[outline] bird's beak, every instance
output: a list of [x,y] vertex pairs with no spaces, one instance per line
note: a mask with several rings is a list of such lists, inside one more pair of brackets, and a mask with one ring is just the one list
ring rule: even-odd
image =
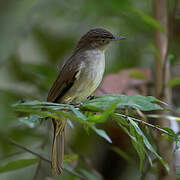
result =
[[121,36],[115,36],[115,34],[113,39],[114,41],[126,39],[125,37]]

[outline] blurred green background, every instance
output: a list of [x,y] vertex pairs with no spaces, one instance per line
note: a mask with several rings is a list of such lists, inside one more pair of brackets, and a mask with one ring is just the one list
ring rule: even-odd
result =
[[[35,157],[30,154],[24,152],[6,142],[3,136],[9,137],[30,148],[35,151],[39,152],[42,145],[43,137],[46,136],[47,146],[42,150],[45,156],[50,158],[51,146],[51,137],[52,131],[46,128],[47,123],[43,122],[38,128],[31,128],[17,119],[11,108],[11,104],[21,100],[46,100],[47,93],[54,80],[63,61],[70,56],[79,38],[91,28],[98,27],[102,27],[110,31],[115,34],[126,36],[126,40],[112,45],[108,50],[106,54],[106,74],[119,72],[121,70],[133,68],[149,68],[153,73],[153,66],[155,50],[153,43],[153,33],[155,28],[162,30],[162,27],[153,18],[152,0],[140,0],[136,1],[132,0],[72,0],[67,1],[63,0],[25,0],[17,1],[9,0],[3,1],[1,0],[0,5],[0,134],[0,159],[2,164],[17,159]],[[101,179],[113,180],[124,179],[128,180],[132,179],[136,180],[140,179],[141,173],[138,168],[138,159],[137,155],[130,144],[126,135],[121,134],[121,139],[115,142],[114,146],[119,145],[123,151],[119,155],[110,148],[108,143],[91,132],[88,134],[83,128],[76,125],[75,129],[67,128],[67,151],[80,154],[78,166],[82,171],[85,169],[96,175]],[[169,1],[168,7],[169,21],[169,50],[168,54],[170,58],[172,67],[172,73],[179,77],[180,64],[178,64],[179,59],[180,35],[180,5],[175,1]],[[50,166],[47,164],[43,165],[36,178],[37,163],[31,166],[11,172],[0,174],[0,179],[4,180],[29,179],[42,179],[51,180],[53,175],[49,172]],[[60,177],[53,177],[53,179],[74,180],[78,178],[66,172]],[[180,104],[178,100],[178,91],[174,91],[175,106],[178,108]],[[112,125],[108,124],[110,133],[120,131]],[[153,169],[149,176],[151,179],[155,179],[156,169]],[[77,162],[72,162],[73,167],[77,166]]]

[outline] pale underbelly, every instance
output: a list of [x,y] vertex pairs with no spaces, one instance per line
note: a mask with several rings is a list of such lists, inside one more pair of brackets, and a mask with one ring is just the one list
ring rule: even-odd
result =
[[92,73],[86,72],[81,73],[81,74],[78,80],[75,81],[73,85],[64,96],[61,100],[61,102],[66,103],[75,102],[79,102],[84,100],[94,92],[99,85],[101,83],[104,72],[104,69],[100,70],[97,68],[95,68],[99,70]]
[[79,73],[77,73],[76,79],[73,85],[72,86],[61,99],[60,102],[63,103],[78,102],[83,101],[94,92],[99,85],[102,79],[104,73],[105,65],[105,59],[104,52],[100,50],[89,50],[85,51],[81,58],[83,57],[85,60],[81,62],[80,66],[79,67]]

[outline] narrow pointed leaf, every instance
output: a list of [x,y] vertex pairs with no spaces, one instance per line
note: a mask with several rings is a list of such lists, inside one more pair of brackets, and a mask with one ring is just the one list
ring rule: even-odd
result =
[[10,162],[8,164],[0,166],[0,173],[2,173],[15,170],[27,167],[28,166],[32,165],[38,162],[40,160],[37,158],[33,159],[22,159]]
[[161,156],[159,156],[159,155],[154,149],[151,145],[146,137],[136,123],[132,120],[131,119],[130,117],[129,120],[132,125],[133,125],[137,133],[142,136],[144,143],[147,149],[153,153],[160,161],[169,173],[169,167],[167,163],[163,160]]
[[105,131],[101,129],[99,129],[94,126],[92,126],[92,128],[98,135],[102,137],[110,143],[112,143],[112,141]]

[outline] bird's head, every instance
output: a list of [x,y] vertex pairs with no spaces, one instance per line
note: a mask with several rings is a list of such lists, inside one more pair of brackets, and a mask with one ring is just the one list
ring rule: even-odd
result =
[[86,33],[86,34],[82,36],[77,45],[76,50],[85,49],[96,49],[104,51],[108,45],[112,42],[123,39],[125,39],[125,37],[121,36],[116,36],[111,33],[108,31],[102,28],[95,28],[90,30]]

